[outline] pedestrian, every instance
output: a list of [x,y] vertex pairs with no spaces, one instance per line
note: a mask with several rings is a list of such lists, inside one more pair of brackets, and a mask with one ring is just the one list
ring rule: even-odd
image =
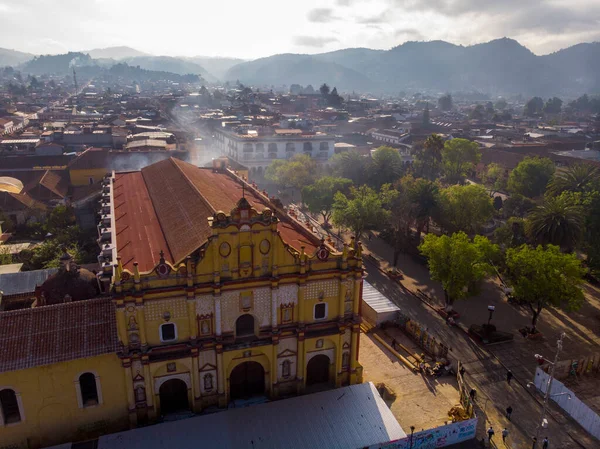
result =
[[492,437],[493,437],[495,433],[492,427],[491,425],[487,431],[488,435],[488,440],[491,444]]
[[397,343],[395,338],[393,338],[392,341],[391,345],[392,349],[396,350],[394,349],[396,349],[396,345]]
[[511,381],[513,377],[512,371],[508,370],[506,376],[507,382],[510,386]]
[[511,417],[513,410],[512,406],[508,405],[510,406],[506,408],[506,416],[509,421],[511,420]]
[[508,429],[506,428],[504,428],[502,432],[502,439],[505,444],[506,440],[506,439],[509,433]]
[[369,241],[371,241],[372,237],[372,235],[373,234],[369,233],[368,238]]
[[464,376],[465,372],[466,371],[462,365],[461,366],[461,367],[459,371],[461,376]]
[[543,441],[542,444],[542,449],[548,449],[549,445],[549,441],[547,436],[546,436]]
[[472,402],[473,401],[475,400],[476,392],[476,391],[473,387],[470,391],[469,396]]

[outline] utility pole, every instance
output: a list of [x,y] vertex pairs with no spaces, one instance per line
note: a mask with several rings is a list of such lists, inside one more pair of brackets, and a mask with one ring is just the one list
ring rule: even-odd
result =
[[[566,333],[561,333],[558,341],[557,342],[557,347],[553,363],[546,360],[549,363],[551,363],[551,367],[549,375],[550,376],[547,384],[544,396],[542,411],[540,419],[536,428],[535,438],[533,440],[533,444],[532,449],[536,449],[537,442],[539,438],[540,431],[543,426],[546,419],[547,409],[549,400],[551,395],[550,393],[554,377],[555,370],[559,357],[561,351],[563,347],[563,340]],[[542,355],[536,354],[535,356],[537,360],[543,359]]]

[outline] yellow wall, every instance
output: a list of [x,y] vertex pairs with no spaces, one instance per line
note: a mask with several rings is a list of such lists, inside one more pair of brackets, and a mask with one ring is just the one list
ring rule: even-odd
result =
[[93,176],[95,184],[101,181],[108,171],[108,169],[104,168],[97,168],[95,169],[74,169],[69,171],[71,184],[74,186],[80,186],[89,185],[89,178]]
[[[56,364],[0,374],[0,388],[9,387],[21,394],[24,418],[20,423],[0,427],[0,448],[16,446],[26,448],[43,447],[69,441],[86,439],[127,428],[129,423],[127,419],[128,414],[127,399],[121,362],[115,354],[79,359]],[[89,371],[99,376],[103,403],[94,407],[79,408],[75,382],[79,375]]]

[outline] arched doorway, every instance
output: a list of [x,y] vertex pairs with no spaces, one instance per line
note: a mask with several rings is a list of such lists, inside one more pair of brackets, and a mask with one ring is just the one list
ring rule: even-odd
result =
[[170,379],[162,384],[159,389],[160,401],[160,407],[162,415],[164,415],[189,410],[188,393],[188,389],[186,383],[180,379]]
[[330,360],[328,356],[323,354],[319,354],[311,358],[307,365],[306,385],[309,386],[319,384],[325,384],[329,382]]
[[239,399],[245,399],[250,397],[263,395],[265,391],[265,371],[261,364],[257,362],[249,361],[250,362],[245,362],[235,367],[230,374],[230,396],[232,400]]

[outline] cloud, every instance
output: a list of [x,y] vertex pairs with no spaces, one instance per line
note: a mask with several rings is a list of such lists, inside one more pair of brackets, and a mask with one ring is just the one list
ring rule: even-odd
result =
[[307,17],[310,22],[321,23],[326,23],[338,20],[338,18],[333,15],[333,9],[329,8],[316,8],[308,11]]
[[307,47],[314,47],[318,48],[323,47],[328,44],[333,42],[337,42],[339,40],[335,37],[319,36],[297,36],[293,38],[296,45]]
[[388,11],[384,11],[379,14],[372,16],[365,17],[361,17],[356,19],[356,23],[361,24],[377,24],[386,23],[390,19],[390,15]]
[[350,6],[356,1],[354,0],[336,0],[336,4],[340,6]]
[[399,28],[394,31],[394,36],[397,37],[401,37],[405,39],[411,40],[425,40],[425,37],[418,29],[414,28]]

